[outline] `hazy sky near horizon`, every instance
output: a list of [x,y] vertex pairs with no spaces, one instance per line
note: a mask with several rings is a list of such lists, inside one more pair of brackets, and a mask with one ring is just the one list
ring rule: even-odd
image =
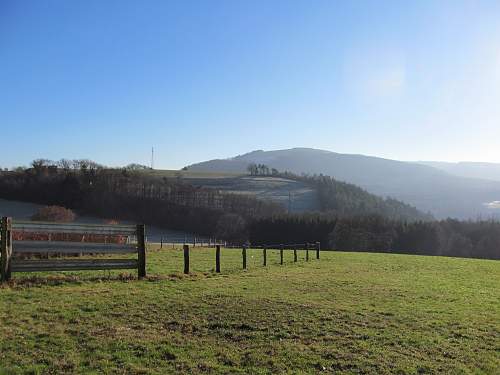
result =
[[403,160],[479,161],[500,162],[500,1],[255,1],[51,1],[27,1],[1,0],[0,5],[0,88],[1,167],[28,164],[33,158],[89,158],[107,165],[122,165],[132,162],[149,164],[151,146],[155,146],[155,167],[176,168],[207,159],[228,157],[258,149],[270,150],[297,147],[313,147],[339,152],[364,154]]

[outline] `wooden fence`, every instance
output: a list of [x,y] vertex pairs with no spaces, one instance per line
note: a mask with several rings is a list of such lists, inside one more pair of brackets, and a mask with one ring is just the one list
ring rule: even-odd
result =
[[[320,260],[320,253],[321,249],[320,242],[314,242],[316,243],[296,244],[288,244],[257,246],[252,246],[252,249],[262,249],[262,262],[263,266],[267,266],[267,250],[279,250],[280,258],[280,265],[284,265],[284,251],[293,251],[294,257],[294,262],[298,262],[298,252],[301,250],[305,252],[305,260],[310,261],[310,251],[315,252],[316,259]],[[186,243],[183,247],[184,263],[184,274],[190,274],[190,247]],[[221,273],[221,245],[215,245],[215,267],[216,273]],[[241,249],[242,253],[242,267],[245,271],[247,268],[247,246],[244,245],[240,247],[227,248],[227,250],[233,251],[236,249]]]
[[[144,225],[124,225],[68,224],[25,221],[17,221],[13,222],[11,218],[5,217],[1,219],[0,228],[1,244],[0,251],[0,271],[1,281],[9,281],[13,272],[70,271],[85,270],[137,269],[139,278],[146,277],[146,238]],[[293,251],[293,261],[298,263],[298,253],[302,250],[305,254],[305,261],[309,261],[313,257],[320,260],[320,243],[266,245],[262,246],[252,246],[252,249],[262,249],[262,266],[268,266],[268,251],[279,251],[280,264],[284,265],[284,251]],[[227,251],[241,250],[242,260],[242,269],[247,270],[247,245],[236,247],[225,247]],[[186,244],[183,246],[184,260],[184,274],[190,274],[190,246]],[[221,244],[215,244],[215,269],[216,273],[221,273]],[[137,254],[137,259],[125,258],[91,257],[98,254]],[[314,256],[309,256],[312,251]]]
[[[10,218],[4,217],[1,222],[1,264],[1,281],[9,281],[12,272],[66,271],[83,270],[137,269],[139,278],[146,277],[146,254],[145,225],[109,225],[81,224],[73,223],[69,224],[23,221],[14,221]],[[86,257],[97,254],[137,254],[137,259],[123,258],[92,258]],[[49,255],[86,255],[85,259],[70,257],[59,259],[50,258]]]

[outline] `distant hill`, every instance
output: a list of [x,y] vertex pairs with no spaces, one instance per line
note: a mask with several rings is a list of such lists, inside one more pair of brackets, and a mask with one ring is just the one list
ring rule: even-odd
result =
[[278,203],[290,213],[321,212],[343,217],[356,216],[361,216],[377,214],[388,219],[408,221],[430,220],[434,219],[429,213],[420,211],[413,206],[394,199],[385,199],[370,193],[358,186],[333,179],[327,176],[300,176],[288,172],[268,175],[249,175],[246,170],[249,163],[243,162],[245,171],[237,170],[223,172],[196,170],[191,168],[179,170],[144,170],[140,172],[151,178],[181,181],[196,188],[208,188],[222,192],[254,196],[260,200]]
[[[433,219],[428,215],[420,212],[415,208],[396,200],[377,197],[356,186],[335,180],[326,176],[307,177],[286,173],[280,174],[275,171],[267,171],[263,168],[253,176],[222,173],[210,173],[186,171],[167,171],[144,169],[137,170],[96,168],[91,170],[85,167],[69,169],[51,165],[38,165],[32,168],[0,173],[0,212],[18,218],[30,217],[38,206],[22,203],[16,204],[13,200],[43,204],[64,206],[82,214],[103,219],[110,218],[121,221],[133,220],[151,225],[201,234],[207,236],[223,234],[228,225],[223,221],[235,218],[241,222],[239,236],[243,236],[251,224],[263,218],[289,217],[285,212],[315,212],[321,215],[292,215],[292,220],[300,220],[324,228],[323,224],[330,223],[336,218],[376,215],[389,219],[411,222]],[[151,238],[150,230],[147,237]]]
[[266,151],[260,150],[237,156],[233,158],[212,160],[188,166],[188,171],[199,172],[245,173],[248,165],[252,163],[263,164],[281,171],[288,171],[298,174],[322,174],[331,176],[338,180],[357,185],[376,195],[395,198],[415,206],[422,211],[431,213],[438,218],[453,217],[463,219],[482,217],[500,217],[500,210],[492,208],[488,203],[500,200],[500,181],[464,177],[454,175],[433,166],[360,155],[343,154],[308,148],[295,148],[286,150]]
[[230,193],[251,195],[263,200],[279,203],[292,213],[315,212],[329,212],[341,216],[377,214],[387,218],[410,221],[432,219],[431,215],[418,211],[416,208],[396,200],[386,199],[376,196],[354,185],[326,178],[306,178],[292,175],[282,176],[249,176],[245,174],[224,172],[219,174],[213,173],[190,171],[166,171],[156,170],[152,172],[146,172],[157,177],[178,178],[184,182],[194,186],[214,189]]
[[[178,176],[184,182],[194,186],[200,186],[215,189],[229,193],[252,195],[260,199],[272,201],[282,204],[287,210],[293,213],[298,213],[308,211],[315,211],[320,209],[316,189],[303,182],[287,178],[264,176],[252,176],[231,174],[221,175],[183,172]],[[161,171],[155,171],[155,174],[161,176]],[[170,175],[169,171],[165,171],[165,175]]]
[[489,180],[500,181],[500,163],[469,162],[462,162],[454,163],[429,161],[422,161],[418,163],[436,168],[457,176],[472,178],[486,179]]

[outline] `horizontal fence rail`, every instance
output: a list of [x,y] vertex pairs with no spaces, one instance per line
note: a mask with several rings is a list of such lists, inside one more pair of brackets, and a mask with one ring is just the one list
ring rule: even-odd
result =
[[18,241],[14,240],[13,245],[16,254],[24,253],[35,254],[39,253],[82,254],[124,254],[137,253],[137,245],[132,243],[128,244],[100,243],[94,243],[62,241]]
[[[1,221],[0,231],[1,243],[1,261],[0,266],[1,281],[9,281],[12,272],[74,271],[81,270],[137,269],[139,278],[146,277],[146,238],[144,225],[108,225],[69,223],[59,223],[20,221],[13,221],[5,216]],[[84,255],[137,254],[137,259],[111,259],[107,258],[95,259],[79,259],[75,258],[47,259],[49,254],[61,256]],[[33,256],[47,258],[45,259],[33,259]]]
[[12,272],[32,272],[55,271],[91,270],[131,269],[137,269],[138,265],[138,260],[116,259],[83,259],[61,260],[21,260],[13,259],[11,263]]
[[137,229],[135,225],[111,225],[89,224],[72,224],[67,224],[43,222],[19,221],[14,221],[12,224],[12,230],[18,232],[47,233],[70,233],[83,234],[106,235],[122,235],[129,236],[136,235]]

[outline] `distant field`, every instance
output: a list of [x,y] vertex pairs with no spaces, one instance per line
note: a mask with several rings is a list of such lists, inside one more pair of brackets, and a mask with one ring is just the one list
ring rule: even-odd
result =
[[192,373],[329,373],[411,374],[434,373],[466,374],[471,373],[499,374],[500,365],[500,262],[480,260],[381,254],[323,252],[321,261],[292,263],[292,253],[286,253],[286,266],[278,266],[278,253],[269,254],[270,266],[261,267],[261,251],[249,250],[249,271],[241,272],[241,252],[237,250],[222,250],[222,275],[213,274],[214,249],[193,249],[191,259],[194,275],[182,276],[182,258],[180,249],[157,251],[153,249],[148,254],[149,280],[139,281],[114,273],[98,272],[46,277],[16,274],[12,285],[0,288],[0,373],[112,373],[137,374]]
[[145,170],[144,173],[158,177],[177,178],[181,178],[183,181],[196,186],[201,186],[231,193],[252,195],[260,199],[279,203],[293,212],[315,211],[319,209],[319,204],[316,190],[310,186],[302,182],[280,177],[262,176],[251,176],[239,173],[207,172],[168,170]]
[[185,170],[187,171],[177,170],[163,170],[155,169],[153,170],[144,170],[143,173],[156,176],[165,177],[172,177],[195,178],[226,178],[242,176],[243,174],[239,173],[221,172],[204,172]]

